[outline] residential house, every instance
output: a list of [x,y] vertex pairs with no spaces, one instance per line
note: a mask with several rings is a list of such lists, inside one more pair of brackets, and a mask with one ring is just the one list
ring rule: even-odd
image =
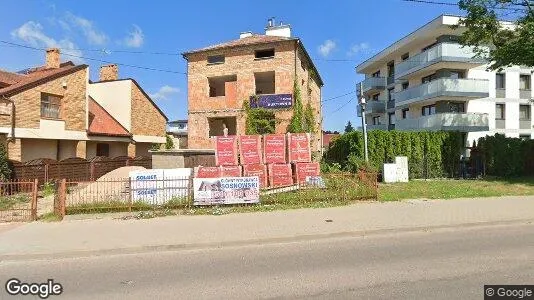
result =
[[[433,20],[397,41],[357,66],[356,71],[366,76],[361,84],[363,93],[366,99],[366,121],[368,129],[397,130],[451,130],[464,132],[466,146],[471,146],[479,137],[501,133],[511,137],[534,138],[534,123],[532,117],[533,104],[529,100],[533,98],[532,88],[533,82],[532,73],[534,69],[518,66],[507,67],[501,72],[487,70],[488,62],[474,56],[473,48],[459,45],[459,36],[465,28],[454,29],[450,26],[458,24],[459,16],[442,15]],[[511,22],[502,22],[507,26],[512,26]],[[361,117],[361,109],[357,112]]]
[[187,129],[188,124],[188,120],[177,120],[173,121],[169,121],[167,124],[167,134],[172,138],[174,147],[176,149],[187,149],[188,145],[187,141],[188,127]]
[[294,84],[299,88],[303,106],[309,103],[313,109],[315,133],[312,138],[312,150],[321,151],[322,125],[321,88],[323,83],[319,74],[300,39],[291,36],[291,27],[281,23],[277,26],[271,18],[264,34],[242,33],[238,39],[186,52],[182,55],[187,60],[188,70],[188,147],[194,149],[214,149],[213,137],[223,135],[223,130],[226,126],[229,135],[245,134],[245,116],[243,104],[247,99],[254,105],[274,111],[276,124],[275,133],[286,133],[294,108]]

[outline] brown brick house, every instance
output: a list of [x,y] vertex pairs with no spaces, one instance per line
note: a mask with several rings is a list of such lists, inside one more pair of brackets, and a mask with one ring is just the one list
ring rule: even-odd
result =
[[294,82],[299,86],[302,101],[304,108],[309,101],[315,114],[315,133],[312,139],[312,149],[319,152],[322,147],[321,142],[322,134],[321,89],[323,83],[318,72],[300,40],[291,36],[289,25],[273,25],[272,20],[266,30],[265,36],[248,32],[241,34],[239,39],[183,53],[188,63],[188,148],[212,149],[214,145],[211,137],[223,134],[223,129],[226,125],[229,135],[245,133],[245,119],[243,105],[244,100],[257,99],[261,105],[269,106],[275,112],[276,133],[285,133],[293,113]]
[[[47,158],[61,160],[72,157],[91,158],[97,155],[110,156],[121,156],[130,154],[130,148],[134,150],[139,146],[146,148],[142,142],[137,146],[135,132],[144,132],[136,127],[134,131],[126,129],[117,121],[115,116],[89,96],[89,70],[87,65],[76,65],[71,62],[61,63],[59,49],[47,49],[45,65],[16,73],[0,71],[0,141],[7,144],[9,159],[22,162],[40,158]],[[149,140],[164,142],[165,130],[165,118],[152,102],[146,104],[140,95],[133,102],[141,103],[135,109],[146,112],[157,109],[159,118],[147,118],[156,124],[145,123],[144,128],[148,131],[161,128],[161,132],[153,132],[158,137]],[[143,94],[141,87],[131,88],[130,94]],[[136,118],[133,113],[130,118]],[[143,154],[147,151],[138,151]]]

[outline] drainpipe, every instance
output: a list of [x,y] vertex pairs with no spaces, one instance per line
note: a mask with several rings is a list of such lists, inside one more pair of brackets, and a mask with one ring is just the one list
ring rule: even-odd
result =
[[11,136],[6,140],[9,142],[13,141],[15,138],[15,105],[14,101],[10,98],[3,95],[3,99],[11,103]]

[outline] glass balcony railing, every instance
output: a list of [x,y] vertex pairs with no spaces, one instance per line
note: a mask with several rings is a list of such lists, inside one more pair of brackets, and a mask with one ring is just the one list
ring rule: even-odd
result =
[[[386,108],[386,102],[383,100],[368,100],[367,105],[366,103],[366,108],[365,112],[369,114],[370,113],[384,113]],[[361,110],[359,106],[358,109],[358,116],[361,117]]]
[[384,77],[369,77],[362,81],[362,92],[365,93],[369,91],[376,90],[376,91],[383,90],[384,90],[387,84],[386,82],[386,78]]
[[404,119],[396,120],[396,129],[401,130],[452,130],[464,132],[479,131],[485,131],[489,130],[488,114],[480,113],[442,113],[410,119]]
[[464,62],[478,64],[482,64],[486,62],[480,58],[475,58],[475,52],[473,51],[473,47],[463,47],[462,45],[454,43],[441,43],[400,63],[395,66],[395,79],[403,79],[402,77],[426,67],[440,61],[457,62]]
[[441,78],[424,84],[395,93],[395,100],[397,105],[402,104],[409,101],[410,103],[441,96],[475,98],[483,98],[489,96],[489,81],[481,79],[463,79]]

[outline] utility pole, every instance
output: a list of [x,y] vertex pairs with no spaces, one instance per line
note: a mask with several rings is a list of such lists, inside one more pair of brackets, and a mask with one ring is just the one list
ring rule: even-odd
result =
[[366,120],[365,111],[366,105],[366,101],[363,95],[362,86],[362,82],[360,82],[359,85],[358,95],[360,107],[362,112],[362,125],[364,140],[364,157],[367,164],[368,162],[368,152],[367,137]]

